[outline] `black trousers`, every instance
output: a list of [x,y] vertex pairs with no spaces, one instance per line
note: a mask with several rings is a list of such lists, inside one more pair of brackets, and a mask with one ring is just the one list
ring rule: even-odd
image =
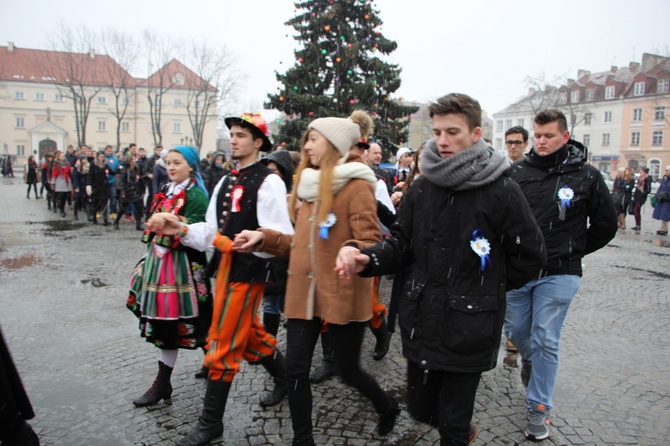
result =
[[469,445],[470,425],[473,414],[476,393],[482,373],[464,373],[440,371],[427,371],[422,369],[415,363],[408,361],[407,386],[407,397],[408,411],[414,419],[437,427],[440,434],[440,446],[465,446]]
[[37,184],[36,182],[34,183],[28,183],[27,192],[27,198],[29,198],[31,187],[34,189],[35,197],[36,198],[38,198]]
[[34,415],[31,403],[26,393],[1,331],[0,332],[0,441],[11,438],[21,429],[24,424],[24,420],[32,419]]
[[[142,221],[143,209],[143,203],[141,198],[132,203],[134,206],[134,214],[135,218],[138,223]],[[127,202],[121,201],[120,208],[115,219],[114,223],[117,223],[125,212],[127,207],[131,204],[131,202]]]
[[[312,436],[312,395],[309,380],[309,374],[315,345],[322,327],[322,319],[315,318],[311,320],[289,319],[287,323],[287,337],[286,370],[289,406],[294,434],[294,440],[309,440]],[[334,344],[334,358],[343,382],[359,391],[371,401],[377,413],[381,414],[390,410],[390,400],[373,377],[360,368],[360,355],[363,338],[368,322],[351,322],[345,325],[329,324],[328,329]]]

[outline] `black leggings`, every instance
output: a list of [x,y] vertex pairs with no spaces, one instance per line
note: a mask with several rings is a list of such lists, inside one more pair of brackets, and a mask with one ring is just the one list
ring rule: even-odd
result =
[[[287,323],[287,337],[286,370],[289,406],[294,434],[294,440],[309,440],[312,436],[312,396],[309,377],[313,353],[322,325],[322,319],[315,318],[311,320],[289,319]],[[328,329],[334,343],[334,359],[343,382],[359,391],[371,401],[377,413],[385,413],[391,409],[390,400],[372,376],[360,368],[360,355],[363,338],[368,322],[351,322],[345,325],[329,324]]]
[[35,197],[36,198],[38,198],[37,183],[28,183],[27,192],[27,198],[29,198],[31,187],[34,189]]
[[55,192],[56,197],[56,201],[58,205],[58,209],[62,212],[65,212],[65,204],[70,198],[70,192]]

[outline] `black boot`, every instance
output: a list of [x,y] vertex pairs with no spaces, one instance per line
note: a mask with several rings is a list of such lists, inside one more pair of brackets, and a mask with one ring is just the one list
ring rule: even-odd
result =
[[309,379],[310,383],[314,384],[318,384],[338,374],[338,372],[334,357],[333,339],[331,334],[327,331],[321,333],[321,340],[323,355],[322,365],[312,373]]
[[204,446],[216,438],[222,435],[224,430],[222,420],[231,384],[223,381],[216,381],[208,380],[203,409],[202,414],[199,418],[197,427],[178,442],[178,446]]
[[170,400],[172,392],[172,387],[170,381],[171,375],[173,368],[166,365],[159,360],[159,370],[156,378],[150,389],[139,398],[133,401],[133,404],[138,407],[143,407],[155,404],[162,399],[167,401]]
[[394,398],[389,396],[388,398],[391,406],[389,410],[379,416],[379,420],[377,426],[377,434],[382,437],[387,435],[393,428],[395,424],[396,419],[400,412],[397,400]]
[[114,221],[113,224],[113,226],[115,230],[119,230],[120,229],[119,224],[119,220],[118,215],[120,215],[121,214],[117,214],[117,216]]
[[375,345],[373,355],[373,359],[377,360],[381,360],[388,352],[390,343],[391,333],[388,332],[386,320],[382,318],[382,323],[378,328],[374,328],[370,324],[370,328],[377,340]]
[[265,312],[263,314],[263,324],[267,332],[271,334],[276,337],[278,332],[279,325],[280,319],[280,314],[273,314]]
[[279,404],[287,395],[285,371],[285,359],[279,350],[275,350],[274,355],[263,358],[260,362],[270,374],[273,378],[274,382],[274,388],[261,396],[260,403],[261,407],[265,408]]
[[311,438],[307,440],[293,440],[292,442],[292,446],[314,446],[315,444],[313,438]]
[[202,378],[206,378],[208,377],[208,373],[209,371],[207,367],[203,366],[202,366],[200,370],[194,374],[194,377],[199,379]]
[[142,226],[142,224],[140,220],[137,220],[136,223],[136,230],[141,231],[145,230],[144,229]]

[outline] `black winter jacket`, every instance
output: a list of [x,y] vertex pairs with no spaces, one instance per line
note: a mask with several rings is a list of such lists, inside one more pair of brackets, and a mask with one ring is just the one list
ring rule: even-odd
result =
[[88,183],[91,187],[92,191],[91,199],[96,200],[107,201],[109,198],[109,189],[107,176],[109,171],[107,164],[103,167],[99,167],[94,163],[90,163],[89,176]]
[[118,176],[119,183],[118,187],[121,195],[121,201],[124,203],[133,203],[139,200],[141,200],[144,194],[144,180],[141,174],[141,170],[136,166],[135,170],[131,172],[129,165],[124,162]]
[[[568,156],[565,162],[556,167],[544,168],[533,162],[533,156],[528,156],[511,167],[510,175],[520,186],[531,208],[545,239],[547,255],[547,263],[545,275],[571,274],[582,276],[581,262],[583,257],[605,246],[617,233],[617,218],[613,201],[601,173],[595,167],[585,164],[583,160],[583,152],[573,145],[567,145]],[[565,218],[561,220],[559,190],[566,186],[575,194],[565,212]]]
[[[490,184],[471,190],[457,191],[436,185],[422,176],[414,182],[405,197],[391,238],[363,251],[372,260],[361,276],[381,275],[407,268],[402,289],[400,307],[400,323],[405,357],[423,369],[458,372],[480,372],[492,369],[496,364],[506,306],[506,291],[520,287],[538,276],[546,261],[542,235],[518,185],[508,177],[502,176]],[[489,260],[484,260],[470,247],[476,235],[484,237],[490,245]]]

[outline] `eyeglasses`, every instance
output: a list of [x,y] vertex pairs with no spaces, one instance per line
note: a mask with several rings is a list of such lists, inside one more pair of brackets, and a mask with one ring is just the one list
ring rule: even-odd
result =
[[509,146],[516,145],[521,145],[525,142],[524,141],[518,140],[507,140],[506,142],[505,140],[505,144]]

